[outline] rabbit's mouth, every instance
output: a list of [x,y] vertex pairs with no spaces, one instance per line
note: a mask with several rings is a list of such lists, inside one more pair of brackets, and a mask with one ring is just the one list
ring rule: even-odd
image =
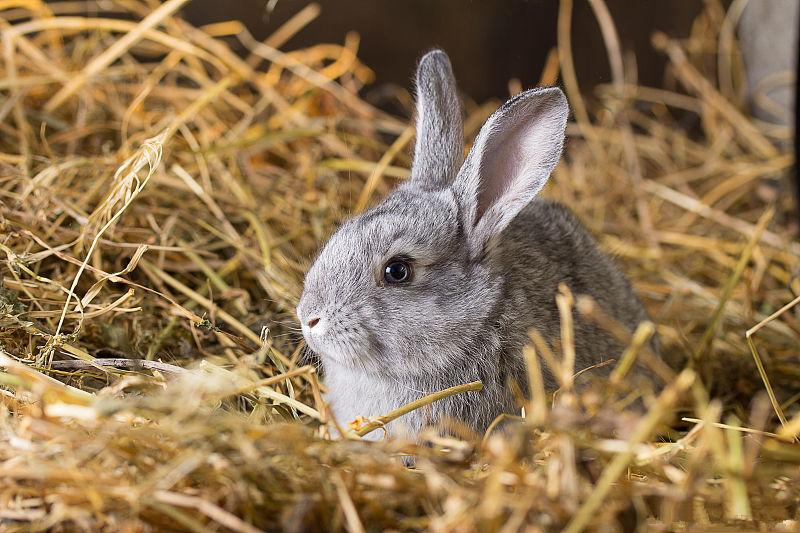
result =
[[331,361],[339,365],[357,368],[364,368],[370,350],[362,338],[352,328],[343,328],[330,325],[334,327],[328,327],[319,330],[315,327],[310,330],[305,327],[303,332],[307,345],[321,358],[322,362]]
[[364,369],[366,368],[364,354],[349,344],[330,339],[321,343],[317,341],[312,343],[308,343],[311,348],[320,358],[323,364],[328,363],[333,363],[345,367]]

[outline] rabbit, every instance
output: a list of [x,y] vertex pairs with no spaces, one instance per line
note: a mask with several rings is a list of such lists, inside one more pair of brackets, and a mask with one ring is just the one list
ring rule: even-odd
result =
[[[537,197],[561,156],[569,110],[567,99],[558,87],[536,88],[522,92],[505,103],[485,122],[465,160],[461,106],[449,59],[442,50],[432,50],[420,60],[416,76],[417,133],[410,179],[398,186],[381,204],[345,222],[330,238],[307,273],[297,313],[307,345],[320,359],[327,389],[325,398],[340,425],[362,417],[376,417],[430,393],[478,379],[483,383],[483,390],[455,395],[408,414],[386,425],[387,433],[417,440],[422,429],[455,420],[481,434],[499,414],[520,412],[509,384],[513,380],[526,392],[527,377],[521,351],[534,327],[552,347],[560,338],[560,321],[555,296],[562,281],[577,295],[588,294],[611,316],[632,330],[648,316],[623,273],[605,256],[575,216],[563,205]],[[624,348],[607,333],[575,313],[574,338],[577,371],[618,356]],[[551,390],[557,386],[552,374],[545,372],[546,386]],[[382,438],[378,430],[369,436]]]

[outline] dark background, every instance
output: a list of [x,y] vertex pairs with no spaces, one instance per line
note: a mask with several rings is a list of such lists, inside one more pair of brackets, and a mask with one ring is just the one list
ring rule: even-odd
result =
[[[409,86],[416,61],[423,52],[435,46],[444,48],[451,57],[455,72],[464,93],[479,101],[492,97],[503,98],[508,97],[508,79],[519,78],[525,87],[536,85],[549,50],[556,45],[559,1],[552,0],[321,0],[321,15],[281,48],[287,50],[324,42],[342,43],[347,32],[353,30],[361,35],[360,57],[376,74],[377,82]],[[649,38],[656,29],[678,37],[688,36],[692,22],[702,7],[702,0],[607,0],[624,48],[636,51],[638,78],[644,85],[662,86],[665,58],[651,47]],[[195,25],[234,19],[244,22],[256,38],[262,40],[310,2],[306,0],[227,0],[193,0],[184,11],[184,16]],[[572,38],[575,63],[581,85],[587,88],[609,80],[608,63],[600,32],[589,4],[584,0],[575,0],[573,11]]]

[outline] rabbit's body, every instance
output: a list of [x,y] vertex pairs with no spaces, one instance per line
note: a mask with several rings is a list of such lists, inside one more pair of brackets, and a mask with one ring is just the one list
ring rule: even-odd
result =
[[[631,331],[648,318],[625,276],[608,256],[599,250],[595,240],[571,211],[563,205],[553,201],[537,198],[522,210],[502,235],[496,261],[498,270],[505,269],[505,296],[501,299],[502,315],[512,317],[511,321],[525,326],[509,328],[509,339],[516,348],[515,354],[529,341],[527,331],[534,329],[542,335],[552,348],[560,339],[560,318],[555,297],[560,283],[565,283],[573,295],[588,295],[617,321]],[[574,312],[574,341],[576,356],[575,372],[618,356],[623,348],[607,331]],[[545,383],[550,389],[557,384],[547,368],[543,368]],[[517,374],[516,379],[524,385],[526,376]],[[607,367],[596,372],[606,372]]]
[[[593,239],[567,208],[549,201],[534,199],[560,158],[568,110],[565,98],[559,89],[530,90],[509,101],[486,122],[463,165],[463,133],[459,103],[448,60],[442,52],[431,52],[421,61],[418,73],[418,130],[412,179],[393,192],[381,204],[344,224],[331,238],[309,271],[298,313],[308,345],[320,356],[329,392],[327,398],[339,423],[382,415],[423,395],[475,380],[483,381],[483,391],[459,394],[413,412],[390,424],[387,430],[398,433],[401,426],[412,439],[422,427],[453,419],[481,432],[498,414],[518,411],[509,383],[514,380],[524,391],[527,380],[521,353],[530,329],[535,328],[552,347],[559,343],[560,321],[555,299],[559,284],[564,282],[575,295],[587,294],[619,322],[632,329],[647,316],[624,276],[598,249]],[[618,356],[622,348],[604,331],[575,314],[576,372]],[[546,384],[552,389],[556,383],[546,371]]]
[[[560,320],[555,298],[559,283],[565,283],[574,294],[589,295],[604,308],[616,311],[614,318],[632,330],[647,317],[626,279],[609,258],[598,250],[594,240],[568,208],[550,200],[534,199],[509,225],[497,240],[489,274],[492,290],[482,295],[482,303],[492,302],[487,313],[465,328],[457,327],[451,330],[453,346],[458,346],[459,356],[441,368],[431,369],[420,363],[418,373],[406,368],[356,368],[329,360],[325,364],[325,379],[330,391],[327,397],[339,422],[383,415],[424,395],[478,379],[485,385],[481,393],[464,393],[439,401],[428,407],[408,414],[387,428],[391,431],[395,424],[413,436],[424,426],[437,425],[445,419],[460,420],[476,431],[482,431],[500,414],[518,411],[508,383],[511,378],[526,392],[527,376],[520,350],[528,341],[527,331],[533,328],[540,332],[551,347],[557,344],[560,336]],[[619,354],[621,346],[606,332],[575,314],[576,371],[587,368]],[[400,212],[394,202],[414,205],[402,190],[379,209],[391,209],[396,216]],[[547,388],[554,389],[556,382],[545,366],[543,370]],[[415,218],[413,208],[408,210],[409,222]],[[383,434],[374,431],[370,437],[379,438]],[[379,214],[367,213],[366,220]]]

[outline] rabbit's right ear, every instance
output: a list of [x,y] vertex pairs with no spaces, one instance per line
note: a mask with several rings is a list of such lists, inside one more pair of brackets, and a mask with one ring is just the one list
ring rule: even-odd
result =
[[411,185],[424,190],[436,190],[448,187],[456,176],[463,160],[463,124],[461,107],[456,84],[448,57],[442,50],[433,50],[425,55],[420,61],[416,76],[416,86],[417,90],[416,105],[417,110],[416,141],[411,176]]
[[521,93],[498,109],[483,126],[452,188],[460,205],[466,235],[471,254],[479,257],[492,237],[497,236],[542,189],[561,156],[569,110],[566,98],[560,89],[553,87],[534,89]]

